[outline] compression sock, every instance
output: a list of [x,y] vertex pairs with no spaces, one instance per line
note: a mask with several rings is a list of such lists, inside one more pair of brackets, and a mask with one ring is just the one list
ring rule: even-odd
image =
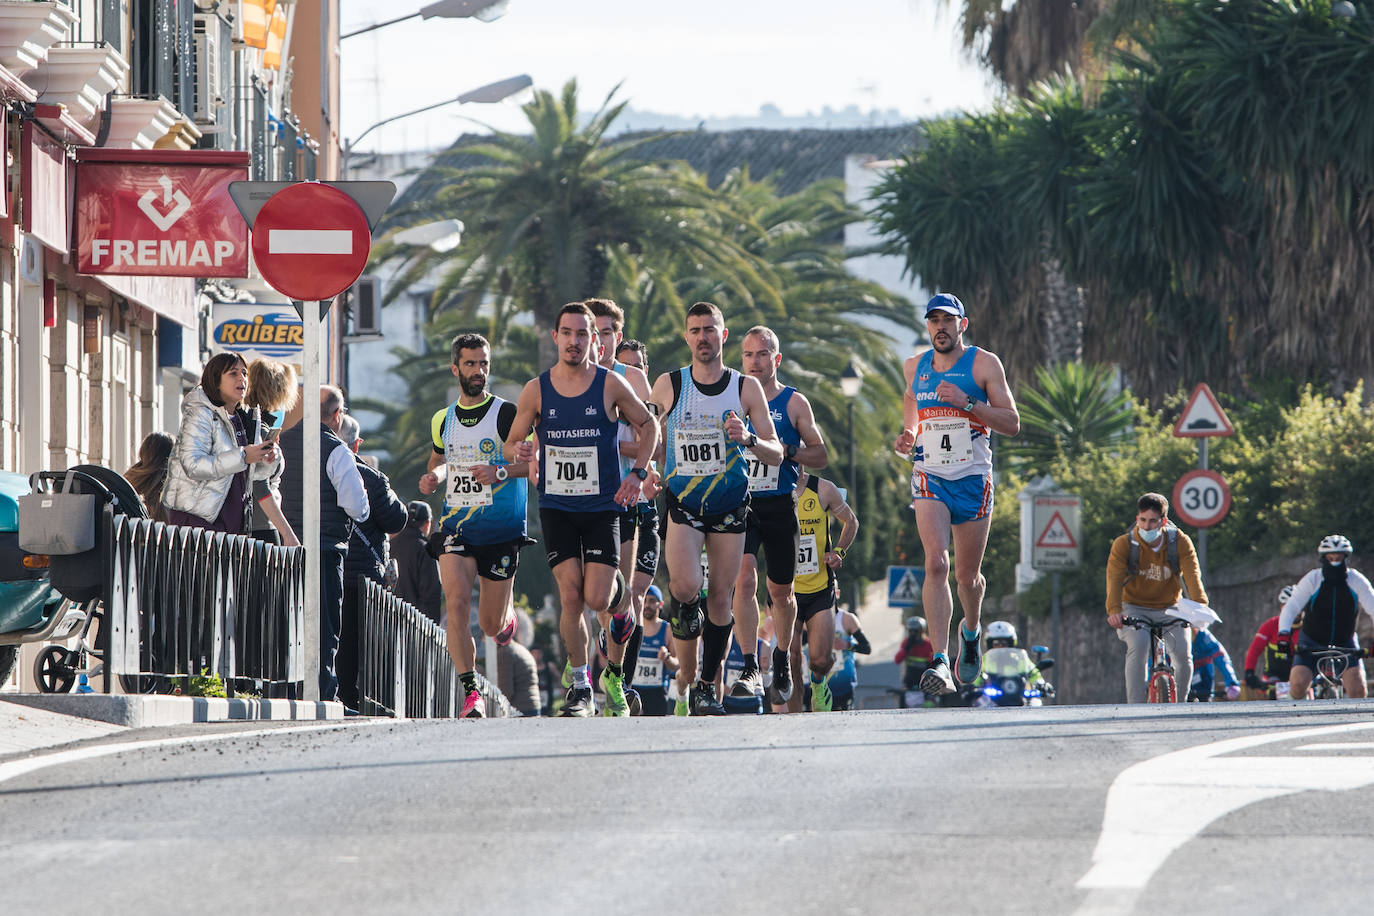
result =
[[744,666],[744,670],[748,670],[752,667],[758,667],[757,659],[755,654],[750,653],[743,655]]
[[789,667],[789,659],[788,652],[784,649],[778,648],[774,648],[772,654],[772,665],[774,671],[785,670]]
[[573,668],[573,679],[574,687],[579,688],[591,688],[590,679],[588,666],[584,665]]
[[643,626],[637,624],[627,644],[626,651],[624,656],[625,664],[632,666],[637,663],[642,642],[643,632]]
[[464,697],[471,692],[478,690],[476,675],[475,671],[467,671],[459,675],[463,688]]
[[701,680],[714,683],[720,664],[726,653],[729,639],[733,629],[733,621],[723,625],[716,624],[708,618],[704,623]]

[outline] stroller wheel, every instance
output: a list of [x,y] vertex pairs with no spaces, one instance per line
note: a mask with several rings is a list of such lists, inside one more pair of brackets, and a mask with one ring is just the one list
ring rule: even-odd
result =
[[44,693],[65,693],[70,691],[76,679],[76,665],[79,660],[78,653],[68,650],[61,646],[54,645],[46,648],[40,653],[35,665],[35,678],[40,691]]

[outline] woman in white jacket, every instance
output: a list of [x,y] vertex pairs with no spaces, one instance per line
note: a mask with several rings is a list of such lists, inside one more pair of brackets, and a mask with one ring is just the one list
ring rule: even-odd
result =
[[235,534],[244,533],[252,480],[269,478],[282,460],[273,442],[257,442],[261,434],[243,404],[248,388],[248,369],[241,355],[223,352],[211,358],[204,369],[200,386],[188,393],[183,401],[181,426],[162,498],[170,524],[193,526]]

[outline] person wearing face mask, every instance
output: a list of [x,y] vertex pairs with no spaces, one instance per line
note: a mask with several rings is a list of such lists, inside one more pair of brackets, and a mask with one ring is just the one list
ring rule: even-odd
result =
[[[1165,612],[1176,607],[1185,588],[1190,599],[1207,605],[1194,546],[1189,537],[1167,520],[1168,500],[1158,493],[1146,493],[1138,499],[1135,524],[1113,542],[1106,573],[1108,622],[1127,647],[1124,671],[1128,703],[1144,703],[1148,694],[1146,672],[1150,651],[1150,631],[1122,626],[1125,615],[1163,622],[1172,619]],[[1190,684],[1193,665],[1188,627],[1175,626],[1163,631],[1178,685]],[[1186,702],[1186,690],[1178,691],[1178,702]]]
[[[1308,572],[1293,589],[1279,616],[1276,656],[1281,658],[1292,652],[1292,662],[1289,680],[1290,696],[1294,699],[1306,699],[1316,665],[1312,650],[1328,646],[1358,649],[1354,628],[1360,610],[1374,619],[1374,589],[1364,575],[1348,567],[1348,559],[1353,550],[1350,540],[1343,535],[1333,534],[1323,538],[1319,545],[1320,566]],[[1363,661],[1356,659],[1340,673],[1345,695],[1350,698],[1364,698],[1367,694]],[[1292,628],[1301,614],[1301,626],[1294,648]]]

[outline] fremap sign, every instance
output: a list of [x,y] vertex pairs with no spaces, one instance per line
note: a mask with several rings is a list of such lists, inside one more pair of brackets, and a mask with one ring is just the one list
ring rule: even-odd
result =
[[248,178],[248,152],[158,150],[82,149],[78,152],[74,241],[79,273],[193,277],[247,277],[249,261],[248,227],[228,193],[228,184]]

